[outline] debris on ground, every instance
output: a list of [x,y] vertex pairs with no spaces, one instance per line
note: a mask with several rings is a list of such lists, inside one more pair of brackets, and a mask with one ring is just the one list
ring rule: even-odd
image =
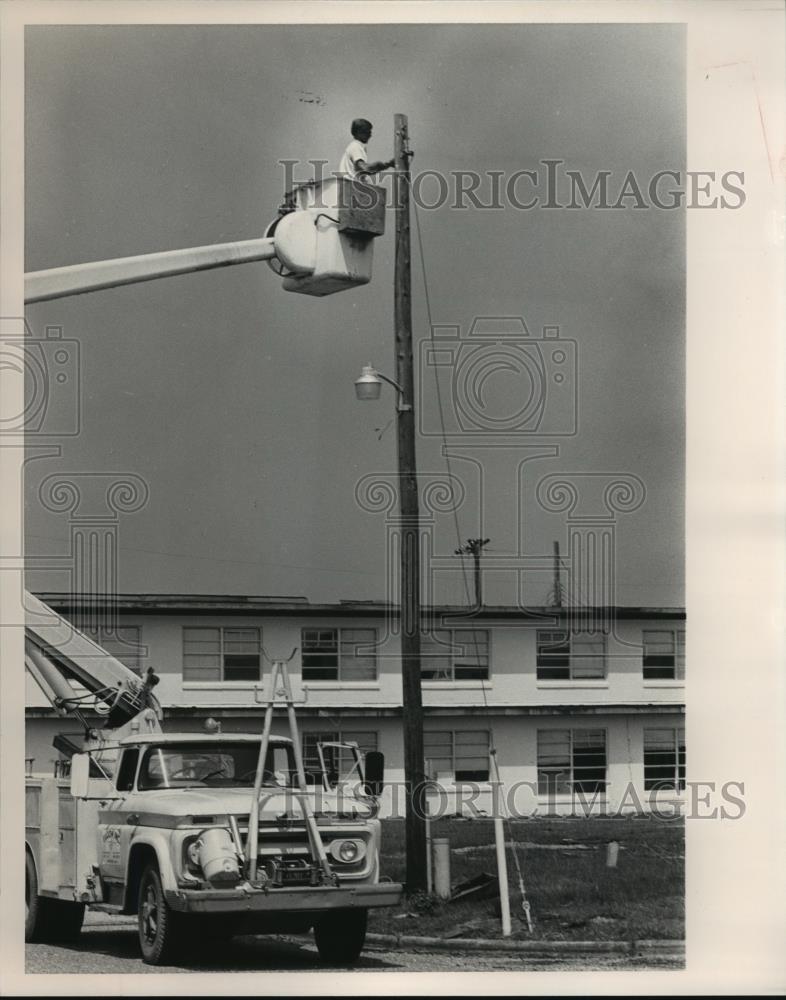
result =
[[499,877],[483,871],[480,875],[455,885],[452,890],[449,902],[490,899],[499,896]]
[[[573,843],[569,842],[554,844],[548,843],[518,842],[507,841],[504,846],[509,849],[516,848],[523,850],[577,851],[588,851],[595,850],[605,847],[607,843],[585,844]],[[489,844],[469,845],[461,847],[452,848],[451,852],[457,854],[470,854],[485,851],[496,851],[496,844]],[[622,844],[619,849],[624,849]]]

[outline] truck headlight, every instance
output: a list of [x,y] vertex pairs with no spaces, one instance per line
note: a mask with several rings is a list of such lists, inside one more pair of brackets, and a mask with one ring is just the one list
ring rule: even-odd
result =
[[349,864],[360,862],[364,858],[366,851],[365,843],[361,840],[353,839],[341,839],[333,842],[330,847],[330,852],[334,859],[340,863]]
[[199,860],[199,843],[197,837],[192,837],[185,841],[182,848],[182,865],[184,873],[193,877],[201,877],[203,873],[201,867]]

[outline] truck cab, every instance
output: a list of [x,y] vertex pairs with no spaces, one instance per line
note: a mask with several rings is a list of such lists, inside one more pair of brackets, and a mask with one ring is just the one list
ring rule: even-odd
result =
[[[29,940],[77,934],[85,907],[137,916],[140,947],[146,962],[163,965],[207,927],[224,934],[302,932],[313,929],[321,957],[331,962],[355,961],[363,947],[368,907],[397,905],[403,890],[399,884],[379,882],[380,827],[375,796],[366,793],[372,783],[378,792],[380,775],[364,774],[358,755],[359,782],[350,787],[332,782],[330,775],[310,773],[307,806],[300,787],[293,740],[271,735],[262,763],[258,734],[149,733],[131,735],[72,758],[70,782],[49,778],[28,780],[27,895],[27,931]],[[249,836],[255,788],[260,788],[256,839]],[[71,848],[52,853],[52,839]],[[249,843],[255,845],[254,864],[250,864]],[[308,813],[316,826],[317,844],[314,840]]]

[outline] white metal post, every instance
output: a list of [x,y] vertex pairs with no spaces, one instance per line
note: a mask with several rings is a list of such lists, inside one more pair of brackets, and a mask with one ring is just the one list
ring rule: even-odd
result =
[[503,938],[511,935],[512,931],[509,897],[508,880],[502,815],[495,815],[494,824],[496,853],[500,894],[502,929]]
[[502,809],[502,791],[496,759],[496,754],[493,749],[490,755],[491,772],[496,780],[492,783],[493,795],[493,807],[496,856],[500,896],[502,931],[503,937],[509,937],[512,932],[507,867]]
[[434,838],[432,842],[434,858],[434,884],[436,895],[441,899],[445,900],[450,898],[451,894],[450,860],[450,844],[448,838]]
[[[426,873],[427,891],[430,895],[434,890],[432,849],[431,820],[429,810],[428,796],[424,794],[425,824],[426,846]],[[425,773],[428,781],[431,777],[431,760],[427,759],[425,762]]]

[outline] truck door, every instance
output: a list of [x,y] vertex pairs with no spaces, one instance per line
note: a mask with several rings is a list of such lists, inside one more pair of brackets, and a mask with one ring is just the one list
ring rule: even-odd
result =
[[128,824],[128,816],[125,807],[125,800],[133,791],[139,758],[139,747],[124,748],[118,767],[115,786],[118,796],[100,816],[98,853],[102,876],[111,879],[124,880],[130,841],[136,826]]

